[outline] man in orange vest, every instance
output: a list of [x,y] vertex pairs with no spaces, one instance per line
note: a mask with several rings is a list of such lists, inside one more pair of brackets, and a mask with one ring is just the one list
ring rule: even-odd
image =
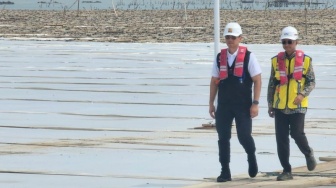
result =
[[316,165],[313,150],[309,145],[304,132],[304,125],[305,115],[307,111],[308,103],[308,96],[315,86],[315,77],[312,65],[312,59],[301,50],[295,50],[298,43],[298,32],[294,27],[288,26],[283,29],[280,38],[285,51],[272,58],[272,66],[268,88],[267,101],[268,99],[268,112],[270,117],[275,118],[275,130],[278,155],[280,162],[283,168],[283,172],[277,177],[278,182],[293,179],[291,172],[291,166],[289,162],[290,150],[289,134],[294,139],[300,150],[305,156],[308,170],[311,171],[315,169]]
[[[242,31],[241,26],[237,23],[228,23],[224,30],[224,36],[228,48],[221,50],[213,64],[210,86],[209,112],[211,117],[216,119],[216,129],[218,134],[219,158],[221,165],[221,174],[217,177],[217,182],[222,182],[231,181],[231,174],[229,165],[230,161],[230,144],[232,124],[235,118],[237,134],[239,141],[247,154],[247,158],[249,166],[248,172],[250,177],[256,177],[258,170],[255,152],[256,150],[254,140],[252,136],[252,119],[258,115],[259,107],[258,107],[261,88],[261,68],[254,54],[247,50],[247,48],[239,45],[242,40]],[[217,95],[217,109],[214,102]],[[253,91],[253,99],[252,96],[252,89]]]

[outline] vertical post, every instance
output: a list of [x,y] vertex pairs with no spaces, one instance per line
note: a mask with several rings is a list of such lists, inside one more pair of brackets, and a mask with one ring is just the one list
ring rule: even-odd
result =
[[114,11],[115,15],[118,16],[116,10],[113,0],[112,0],[112,4]]
[[307,37],[307,0],[305,0],[304,4],[305,2],[305,33]]
[[220,5],[219,0],[214,0],[214,59],[215,59],[220,50],[219,43],[220,45]]
[[185,16],[185,20],[187,20],[187,15],[186,4],[186,0],[184,2]]
[[77,14],[77,18],[79,16],[79,12],[80,0],[77,0],[78,2]]

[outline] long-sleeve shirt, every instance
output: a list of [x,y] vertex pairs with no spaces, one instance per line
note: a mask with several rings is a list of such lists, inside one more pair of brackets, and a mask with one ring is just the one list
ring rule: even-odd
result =
[[[312,60],[307,71],[306,78],[303,90],[299,93],[306,97],[309,96],[310,92],[315,88],[315,76],[312,64]],[[273,65],[271,68],[271,72],[268,87],[268,91],[267,95],[268,107],[271,108],[272,108],[273,104],[275,90],[277,85],[276,85],[274,77],[275,77],[275,73]],[[286,106],[286,108],[282,110],[281,111],[286,114],[302,113],[306,113],[307,112],[307,108],[305,107],[300,107],[295,109],[291,109]],[[295,57],[295,53],[293,53],[293,54],[289,56],[286,54],[285,53],[285,58],[289,60],[290,60]]]

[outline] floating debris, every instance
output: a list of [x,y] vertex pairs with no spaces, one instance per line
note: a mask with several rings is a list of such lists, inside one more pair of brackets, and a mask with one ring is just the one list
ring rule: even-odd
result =
[[322,161],[336,161],[336,156],[328,156],[324,157],[319,157],[319,160]]
[[82,1],[82,3],[101,3],[101,1]]

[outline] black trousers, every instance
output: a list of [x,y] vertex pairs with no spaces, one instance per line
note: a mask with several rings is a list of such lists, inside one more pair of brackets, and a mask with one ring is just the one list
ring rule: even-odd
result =
[[230,144],[232,125],[233,119],[235,119],[237,134],[240,143],[245,150],[247,154],[254,154],[256,150],[254,140],[252,136],[252,120],[250,116],[250,105],[234,105],[218,104],[216,112],[216,127],[218,135],[219,141],[218,139],[219,153],[219,160],[222,165],[228,165],[230,161]]
[[301,152],[305,155],[310,155],[310,148],[308,143],[307,138],[304,132],[304,126],[305,114],[301,113],[289,114],[285,114],[276,108],[275,113],[275,129],[277,146],[278,156],[281,164],[285,172],[291,172],[291,166],[289,162],[290,152],[290,145],[289,134],[294,139],[297,145]]

